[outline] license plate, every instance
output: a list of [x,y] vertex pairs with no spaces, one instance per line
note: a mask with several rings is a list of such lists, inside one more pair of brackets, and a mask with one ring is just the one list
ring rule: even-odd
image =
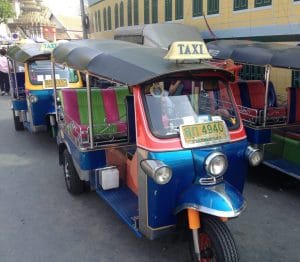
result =
[[227,127],[224,121],[223,120],[219,121],[216,121],[186,125],[180,125],[180,135],[182,144],[184,148],[188,148],[205,146],[222,143],[229,141],[230,139]]
[[[56,79],[56,87],[68,87],[68,83],[67,79]],[[54,88],[54,85],[53,80],[44,80],[44,88]]]

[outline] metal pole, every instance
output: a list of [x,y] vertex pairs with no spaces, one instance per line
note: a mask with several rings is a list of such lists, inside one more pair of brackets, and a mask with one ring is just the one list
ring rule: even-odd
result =
[[93,129],[93,119],[92,104],[91,93],[90,80],[89,75],[90,74],[86,73],[86,77],[87,93],[88,111],[89,126],[90,146],[92,150],[94,147]]
[[266,66],[266,70],[265,74],[266,84],[265,99],[264,112],[263,120],[263,124],[264,128],[266,126],[267,116],[268,99],[269,84],[270,76],[270,66]]
[[55,114],[57,123],[59,122],[58,112],[57,99],[57,89],[56,85],[55,70],[55,63],[52,59],[51,63],[52,65],[52,73],[53,89],[53,94],[55,110]]
[[84,9],[84,0],[80,0],[80,7],[81,19],[82,25],[83,39],[87,39],[88,38],[87,34],[86,21],[86,17]]

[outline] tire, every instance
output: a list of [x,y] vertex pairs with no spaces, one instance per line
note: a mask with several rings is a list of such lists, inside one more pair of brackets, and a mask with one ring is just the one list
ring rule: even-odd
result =
[[192,261],[195,262],[239,262],[239,257],[236,245],[232,235],[229,230],[225,223],[220,220],[219,218],[210,216],[203,215],[201,221],[201,227],[199,231],[199,243],[201,256],[201,260],[199,261],[197,259],[194,252],[193,240],[191,238],[191,243],[190,245],[192,253]]
[[63,155],[63,168],[65,181],[67,189],[72,195],[78,195],[84,192],[85,190],[85,182],[81,180],[80,179],[78,174],[74,166],[71,156],[67,150],[64,150]]
[[16,131],[20,131],[24,130],[24,126],[22,121],[21,123],[19,116],[17,116],[16,117],[15,112],[13,109],[13,113],[14,125]]

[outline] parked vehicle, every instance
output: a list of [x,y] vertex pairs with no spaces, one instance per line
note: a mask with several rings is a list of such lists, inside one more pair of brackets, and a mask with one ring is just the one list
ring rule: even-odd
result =
[[[231,87],[242,118],[245,126],[248,139],[251,144],[255,147],[263,148],[264,153],[264,164],[300,180],[300,113],[300,89],[296,86],[289,86],[283,87],[270,81],[270,75],[276,68],[299,71],[300,69],[300,47],[285,44],[267,43],[238,40],[218,40],[208,43],[208,47],[212,56],[217,59],[231,59],[238,64],[247,65],[255,65],[265,67],[265,80],[239,80],[231,83]],[[280,89],[286,93],[282,96],[278,95]]]
[[115,30],[114,39],[119,40],[130,42],[146,46],[152,47],[156,47],[166,49],[174,42],[181,41],[204,41],[201,37],[200,32],[196,27],[179,23],[165,23],[161,24],[151,24],[132,26],[124,27],[120,27]]
[[[63,64],[86,73],[87,89],[64,89],[60,91],[58,144],[59,150],[59,161],[62,166],[67,189],[72,194],[79,194],[83,192],[87,184],[109,205],[132,230],[136,235],[154,239],[183,227],[191,230],[193,249],[193,261],[238,261],[238,252],[233,238],[225,223],[229,219],[239,216],[246,206],[242,193],[249,162],[254,165],[259,163],[261,154],[259,150],[249,147],[243,126],[228,84],[234,78],[230,72],[205,63],[199,63],[199,59],[206,59],[210,57],[203,42],[181,42],[173,43],[169,51],[118,41],[83,40],[60,45],[54,50],[52,59],[54,63]],[[90,87],[91,76],[110,82],[111,86],[107,88]]]
[[[55,115],[56,113],[54,99],[52,73],[50,58],[51,58],[51,53],[56,44],[52,43],[47,43],[41,44],[31,43],[25,44],[15,45],[8,50],[8,58],[11,66],[9,74],[10,82],[10,87],[12,98],[12,107],[15,129],[19,131],[25,128],[31,132],[48,131],[54,136],[56,132],[56,120]],[[62,66],[56,68],[56,85],[60,88],[77,88],[82,86],[80,75],[74,70]]]

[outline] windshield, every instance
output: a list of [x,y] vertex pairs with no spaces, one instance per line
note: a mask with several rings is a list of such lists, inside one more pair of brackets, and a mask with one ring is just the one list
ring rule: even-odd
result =
[[[45,81],[53,79],[52,78],[52,66],[50,60],[36,60],[38,61],[31,62],[29,65],[29,76],[31,84],[36,85],[43,85]],[[78,76],[75,70],[66,67],[64,68],[56,66],[55,67],[55,73],[57,81],[59,79],[66,80],[67,83],[77,83],[79,80]]]
[[238,115],[230,92],[226,82],[210,78],[206,78],[198,81],[186,80],[181,80],[158,82],[148,85],[144,87],[144,92],[146,104],[146,112],[149,124],[153,134],[159,137],[170,137],[178,136],[179,130],[179,126],[183,124],[192,124],[223,120],[229,130],[237,129],[239,125]]

